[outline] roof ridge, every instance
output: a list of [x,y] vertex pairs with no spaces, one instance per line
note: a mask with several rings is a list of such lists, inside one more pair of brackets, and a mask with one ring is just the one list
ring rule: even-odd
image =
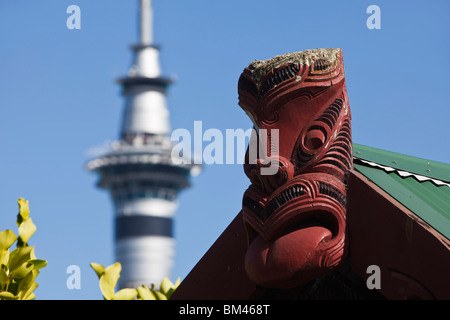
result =
[[353,154],[354,158],[371,162],[400,171],[408,172],[416,175],[420,177],[421,176],[441,181],[446,183],[450,183],[450,164],[425,159],[375,148],[353,143]]
[[411,176],[415,178],[418,182],[430,181],[431,182],[437,186],[446,186],[450,188],[450,183],[439,179],[437,179],[427,176],[416,174],[412,172],[401,170],[391,167],[382,165],[378,163],[365,160],[355,157],[354,156],[354,160],[356,160],[362,164],[366,164],[371,166],[374,167],[380,168],[389,173],[391,172],[395,172],[403,178],[409,177]]

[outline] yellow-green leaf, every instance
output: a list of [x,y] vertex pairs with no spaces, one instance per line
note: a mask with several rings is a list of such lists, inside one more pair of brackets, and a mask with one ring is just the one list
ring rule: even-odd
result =
[[8,263],[10,255],[10,253],[9,249],[4,250],[0,251],[0,265],[5,265],[5,267]]
[[165,276],[161,282],[160,287],[162,293],[166,295],[169,290],[173,287],[173,283],[166,277]]
[[19,281],[17,291],[18,291],[17,295],[20,300],[24,300],[28,294],[32,294],[31,293],[38,285],[34,281],[39,273],[37,270],[33,270],[27,274],[24,278]]
[[136,289],[127,288],[119,290],[116,294],[115,293],[112,300],[132,300],[137,297],[138,293]]
[[177,280],[175,284],[166,292],[167,299],[171,299],[170,298],[173,293],[178,287],[181,281],[180,278],[177,278]]
[[36,229],[36,227],[32,221],[32,219],[30,218],[28,218],[21,223],[19,227],[19,237],[22,241],[23,243],[27,243],[30,237],[35,233]]
[[46,265],[47,267],[47,262],[46,260],[36,259],[31,259],[33,260],[29,260],[28,263],[32,264],[34,269],[40,269],[45,267]]
[[106,300],[110,300],[113,298],[114,294],[114,289],[119,278],[120,277],[121,265],[119,262],[115,262],[117,263],[111,265],[106,268],[104,273],[103,274],[100,279],[100,288],[103,295]]
[[19,213],[17,217],[17,222],[16,222],[18,226],[25,220],[29,218],[29,212],[30,214],[29,207],[29,201],[24,200],[23,198],[19,198],[18,201],[19,209]]
[[[26,291],[21,298],[23,300],[31,300],[35,299],[35,294],[32,292],[38,287],[38,283],[34,282],[34,279],[30,287]],[[39,273],[39,271],[37,270],[33,270],[33,278],[36,279],[36,278]]]
[[178,277],[174,285],[174,289],[177,289],[181,282],[181,281],[180,277]]
[[13,243],[17,240],[17,237],[12,230],[5,230],[0,232],[0,251],[6,250],[10,248]]
[[152,290],[152,292],[155,296],[157,300],[168,300],[166,296],[167,295],[165,295],[162,293],[156,290]]
[[32,260],[36,260],[35,252],[34,247],[30,247],[32,248],[30,255],[30,259]]
[[3,269],[4,268],[0,268],[0,290],[4,289],[5,288],[8,277],[6,273]]
[[156,300],[156,296],[145,286],[144,285],[142,286],[137,288],[138,296],[141,300]]
[[34,249],[34,247],[22,247],[16,249],[11,252],[9,259],[9,271],[13,271],[18,268],[29,260]]
[[5,291],[1,292],[0,293],[0,299],[5,300],[14,300],[17,298],[12,293]]
[[162,281],[160,287],[161,291],[169,300],[172,294],[179,285],[180,283],[180,279],[179,277],[174,285],[166,276]]
[[10,276],[14,279],[21,279],[27,276],[33,270],[33,266],[32,264],[28,264],[28,262],[24,262],[22,265],[15,269],[16,270],[11,271]]
[[23,299],[25,300],[34,300],[36,297],[34,293],[32,291],[31,294],[30,294]]
[[169,299],[170,299],[171,296],[175,290],[174,288],[170,288],[166,294],[165,294],[168,300]]
[[104,266],[96,263],[91,263],[90,265],[96,273],[99,279],[100,279],[100,278],[103,274],[105,271],[105,270]]

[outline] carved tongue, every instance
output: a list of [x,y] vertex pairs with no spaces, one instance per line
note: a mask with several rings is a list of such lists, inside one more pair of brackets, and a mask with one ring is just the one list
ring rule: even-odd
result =
[[[268,242],[259,236],[251,242],[245,257],[245,268],[250,279],[259,285],[264,286],[287,289],[301,285],[319,276],[325,271],[319,267],[321,258],[320,244],[328,241],[332,238],[332,234],[328,229],[318,226],[313,226],[294,231],[280,237],[272,242]],[[297,275],[301,274],[301,278]]]

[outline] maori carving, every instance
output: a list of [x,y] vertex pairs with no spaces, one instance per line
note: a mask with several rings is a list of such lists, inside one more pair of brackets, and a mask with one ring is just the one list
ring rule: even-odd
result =
[[[263,61],[255,61],[245,68],[238,82],[239,104],[251,119],[256,129],[267,129],[267,136],[258,136],[258,143],[266,148],[266,155],[253,155],[247,150],[244,171],[252,183],[244,194],[242,212],[248,236],[248,248],[245,259],[245,268],[250,279],[261,286],[276,288],[290,288],[302,285],[326,273],[340,264],[346,256],[346,190],[345,179],[346,173],[352,166],[351,117],[346,89],[342,51],[338,49],[316,49],[279,56]],[[261,170],[268,160],[279,167],[275,175],[262,175]],[[273,129],[278,129],[278,144],[271,140]]]

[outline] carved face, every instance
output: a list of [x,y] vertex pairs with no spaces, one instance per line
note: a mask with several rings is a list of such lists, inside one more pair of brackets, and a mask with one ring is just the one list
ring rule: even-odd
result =
[[[276,57],[269,60],[252,62],[243,72],[238,83],[239,104],[252,120],[258,136],[259,152],[247,152],[244,171],[252,183],[244,194],[242,213],[247,229],[249,247],[246,254],[245,265],[249,278],[259,285],[277,288],[287,288],[299,286],[323,274],[340,264],[345,252],[345,223],[346,191],[344,181],[346,171],[352,167],[352,146],[351,142],[350,113],[345,85],[344,67],[341,49],[316,49]],[[263,170],[269,161],[271,166],[275,167],[274,174],[264,174]]]

